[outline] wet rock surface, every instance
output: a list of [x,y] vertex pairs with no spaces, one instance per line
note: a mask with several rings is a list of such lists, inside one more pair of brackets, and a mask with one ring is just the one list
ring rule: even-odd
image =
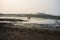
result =
[[33,29],[29,28],[31,29],[21,28],[12,28],[5,26],[1,25],[0,28],[0,40],[60,40],[60,32],[56,31],[58,32],[54,31],[51,31],[42,29],[38,29],[32,28]]

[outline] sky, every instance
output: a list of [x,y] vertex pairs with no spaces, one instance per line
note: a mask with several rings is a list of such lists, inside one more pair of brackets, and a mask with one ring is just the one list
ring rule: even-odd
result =
[[60,15],[60,0],[0,0],[0,13],[35,13],[40,12],[54,15]]

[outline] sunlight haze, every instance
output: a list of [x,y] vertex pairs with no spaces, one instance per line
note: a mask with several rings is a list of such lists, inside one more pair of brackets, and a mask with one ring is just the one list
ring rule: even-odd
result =
[[0,13],[34,13],[38,12],[47,13],[53,14],[60,15],[60,0],[0,0]]

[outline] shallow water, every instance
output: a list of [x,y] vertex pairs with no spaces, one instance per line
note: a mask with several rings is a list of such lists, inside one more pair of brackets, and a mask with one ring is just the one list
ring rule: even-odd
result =
[[31,17],[31,19],[28,19],[28,17],[0,17],[0,18],[7,19],[17,19],[28,20],[26,22],[24,21],[21,23],[32,23],[43,24],[54,24],[55,22],[56,21],[52,19],[48,19],[40,18]]
[[27,22],[22,22],[25,23],[33,23],[44,24],[54,24],[55,22],[56,21],[52,19],[48,19],[40,18],[36,18],[32,17],[31,19],[27,19],[27,18],[28,17],[23,17],[21,18],[26,19],[29,21]]

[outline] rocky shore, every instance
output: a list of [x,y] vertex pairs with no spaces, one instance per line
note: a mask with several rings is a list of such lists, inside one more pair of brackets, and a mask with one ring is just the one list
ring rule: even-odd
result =
[[29,28],[31,29],[26,28],[28,29],[24,28],[11,28],[6,26],[0,25],[0,40],[60,40],[60,32],[56,31],[52,31],[41,29]]

